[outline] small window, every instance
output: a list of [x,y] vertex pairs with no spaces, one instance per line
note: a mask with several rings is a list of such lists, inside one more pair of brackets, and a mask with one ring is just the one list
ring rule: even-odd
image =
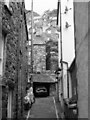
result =
[[0,76],[4,76],[3,75],[5,69],[6,57],[6,51],[5,38],[6,38],[4,34],[2,34],[2,38],[0,35]]
[[0,39],[0,76],[2,76],[2,75],[3,71],[2,73],[3,69],[3,40],[1,36]]

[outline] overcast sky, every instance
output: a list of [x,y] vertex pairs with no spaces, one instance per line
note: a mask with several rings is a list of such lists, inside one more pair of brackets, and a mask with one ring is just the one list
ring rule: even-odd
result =
[[[57,1],[59,0],[33,0],[33,10],[41,15],[41,13],[42,15],[44,11],[50,9],[50,10],[58,8],[57,7]],[[31,0],[25,0],[25,7],[27,10],[31,10]]]

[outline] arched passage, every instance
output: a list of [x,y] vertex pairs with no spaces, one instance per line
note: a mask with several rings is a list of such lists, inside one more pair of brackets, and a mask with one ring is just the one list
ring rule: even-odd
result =
[[34,82],[33,85],[33,90],[35,97],[44,97],[49,96],[50,92],[50,83],[44,83],[38,82]]

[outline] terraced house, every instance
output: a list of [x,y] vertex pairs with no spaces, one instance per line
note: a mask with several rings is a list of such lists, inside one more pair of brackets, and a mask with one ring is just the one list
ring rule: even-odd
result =
[[25,8],[24,1],[22,0],[21,2],[17,2],[14,0],[14,2],[5,0],[4,2],[0,2],[0,94],[0,115],[1,113],[0,117],[3,118],[19,118],[24,117],[23,101],[23,97],[24,97],[26,93],[25,88],[26,88],[27,74],[27,50],[26,43],[28,39],[27,33],[26,22],[25,14],[24,9]]

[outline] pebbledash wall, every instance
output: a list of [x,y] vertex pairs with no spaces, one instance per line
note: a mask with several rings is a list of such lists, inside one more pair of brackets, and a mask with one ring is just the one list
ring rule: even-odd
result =
[[13,1],[15,2],[10,2],[8,5],[3,2],[0,2],[0,9],[1,7],[0,16],[0,23],[3,25],[0,25],[2,31],[0,31],[1,32],[0,37],[1,35],[0,40],[3,40],[4,45],[3,56],[3,73],[0,80],[0,89],[2,89],[2,93],[2,98],[0,101],[0,105],[2,109],[0,109],[0,113],[2,116],[2,118],[20,118],[24,117],[24,112],[23,97],[25,96],[26,92],[27,71],[27,51],[26,42],[28,38],[27,35],[27,31],[26,26],[24,9],[25,7],[24,2],[17,2]]
[[74,2],[74,6],[75,28],[75,39],[76,55],[76,60],[77,74],[76,72],[77,80],[77,84],[78,100],[78,118],[88,118],[88,36],[90,36],[90,27],[88,23],[89,21],[88,22],[88,17],[90,13],[89,11],[90,9],[90,3],[88,2]]

